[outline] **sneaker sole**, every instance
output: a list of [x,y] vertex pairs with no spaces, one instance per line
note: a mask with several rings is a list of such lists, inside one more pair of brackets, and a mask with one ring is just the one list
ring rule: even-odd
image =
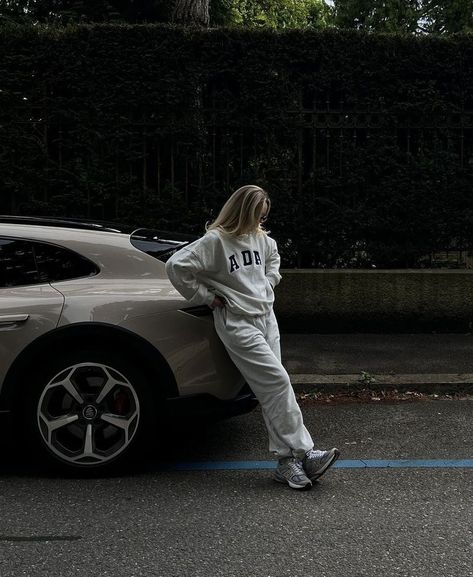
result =
[[273,478],[276,482],[280,483],[287,484],[290,488],[298,490],[309,490],[312,486],[312,482],[307,483],[303,485],[299,485],[292,482],[288,480],[284,477],[277,474],[275,474]]
[[338,449],[334,449],[333,448],[331,457],[318,472],[310,477],[309,477],[311,481],[317,480],[318,479],[336,462],[340,455],[340,451]]

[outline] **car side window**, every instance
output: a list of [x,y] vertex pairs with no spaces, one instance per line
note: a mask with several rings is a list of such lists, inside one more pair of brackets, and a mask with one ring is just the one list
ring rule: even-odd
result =
[[9,239],[4,239],[0,238],[0,287],[12,287],[24,285],[36,284],[40,282],[33,251],[31,243],[23,240]]
[[40,242],[34,242],[26,240],[7,238],[0,238],[0,288],[22,286],[59,281],[95,275],[100,271],[95,264],[80,255],[62,247]]
[[40,282],[47,282],[60,281],[77,278],[91,276],[97,274],[99,271],[96,265],[87,259],[76,253],[62,247],[37,242],[33,242],[33,246],[34,254],[39,274]]

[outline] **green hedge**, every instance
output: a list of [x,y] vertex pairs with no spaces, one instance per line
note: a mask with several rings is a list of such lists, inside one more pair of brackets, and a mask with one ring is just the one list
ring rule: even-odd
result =
[[454,246],[470,247],[473,239],[473,38],[467,35],[442,38],[363,34],[351,31],[293,31],[283,32],[216,29],[202,30],[156,25],[95,25],[58,28],[12,26],[0,28],[0,210],[5,213],[48,214],[102,218],[202,233],[204,221],[212,218],[228,194],[241,183],[256,182],[270,190],[274,206],[268,226],[279,242],[285,265],[312,266],[393,267],[422,266],[424,254]]

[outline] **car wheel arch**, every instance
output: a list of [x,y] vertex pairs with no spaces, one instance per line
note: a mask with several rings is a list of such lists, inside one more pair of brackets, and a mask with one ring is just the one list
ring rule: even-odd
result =
[[17,385],[28,372],[28,368],[32,366],[52,349],[57,355],[60,351],[82,346],[89,349],[93,346],[101,347],[106,351],[111,350],[124,352],[137,362],[150,380],[159,378],[162,383],[162,388],[153,388],[156,397],[164,399],[179,396],[175,378],[168,364],[158,349],[140,336],[124,328],[102,323],[77,323],[63,327],[59,327],[39,337],[22,350],[10,368],[6,376],[2,393],[2,406],[9,408],[15,408],[16,402],[21,395],[23,387]]

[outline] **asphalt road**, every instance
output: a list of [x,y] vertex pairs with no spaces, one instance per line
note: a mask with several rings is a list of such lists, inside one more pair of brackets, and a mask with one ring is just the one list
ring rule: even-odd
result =
[[[386,404],[318,406],[303,406],[306,423],[321,446],[338,446],[342,451],[341,461],[308,492],[298,492],[271,481],[271,471],[257,466],[260,461],[267,464],[266,439],[259,411],[194,432],[173,432],[172,457],[164,468],[160,455],[151,455],[144,469],[105,479],[56,478],[45,474],[38,476],[13,459],[4,457],[0,474],[0,577],[67,577],[71,576],[158,577],[284,577],[327,577],[390,576],[473,577],[473,468],[452,468],[452,460],[473,458],[473,401],[427,401],[407,404]],[[440,468],[349,468],[349,460],[401,460],[435,460]],[[248,470],[185,470],[190,463],[204,463],[204,469],[219,461],[251,461]]]

